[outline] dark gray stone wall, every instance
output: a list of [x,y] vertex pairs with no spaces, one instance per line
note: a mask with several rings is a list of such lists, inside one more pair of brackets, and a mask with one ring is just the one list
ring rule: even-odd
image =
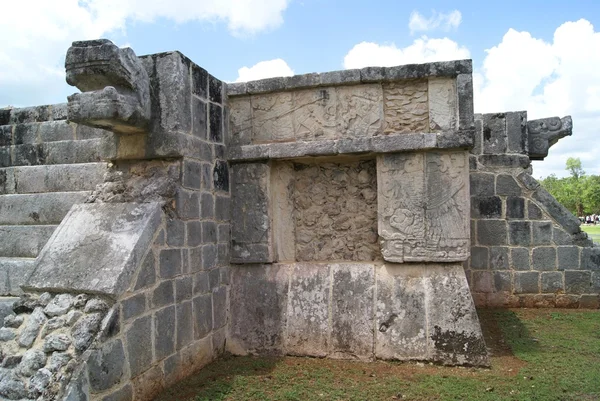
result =
[[532,176],[532,170],[528,156],[527,119],[526,111],[476,115],[475,145],[470,158],[471,224],[471,257],[465,266],[475,302],[478,306],[501,307],[569,307],[596,308],[600,306],[600,252],[580,229],[578,219],[555,200]]

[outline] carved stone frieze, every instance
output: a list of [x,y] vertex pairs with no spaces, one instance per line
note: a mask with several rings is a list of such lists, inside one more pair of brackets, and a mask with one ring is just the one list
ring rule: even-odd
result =
[[396,263],[438,261],[459,261],[466,260],[469,254],[470,239],[469,224],[469,194],[467,153],[463,151],[455,152],[434,152],[380,155],[377,160],[378,190],[378,230],[381,241],[381,251],[385,260]]
[[429,113],[429,127],[431,132],[442,131],[446,131],[456,129],[458,117],[456,83],[456,79],[446,78],[429,78],[428,83]]
[[121,49],[107,39],[76,42],[68,49],[65,63],[67,83],[80,89],[82,93],[72,95],[68,97],[68,120],[90,126],[102,128],[123,134],[144,133],[148,128],[151,116],[150,93],[150,81],[148,75],[141,62],[130,47]]
[[406,80],[383,84],[383,90],[385,121],[385,133],[429,132],[428,80]]

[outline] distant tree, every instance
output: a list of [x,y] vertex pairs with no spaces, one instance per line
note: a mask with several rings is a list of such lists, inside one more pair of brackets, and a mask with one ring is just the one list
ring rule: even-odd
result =
[[596,176],[586,176],[579,158],[568,158],[566,164],[566,169],[571,175],[565,178],[558,178],[554,175],[551,175],[541,181],[541,183],[557,200],[574,214],[578,216],[582,216],[586,214],[597,213],[590,210],[599,210],[600,204],[600,177]]
[[581,177],[585,175],[585,171],[582,168],[581,160],[579,158],[575,158],[569,157],[566,162],[566,170],[572,175],[570,176],[574,178],[577,180]]

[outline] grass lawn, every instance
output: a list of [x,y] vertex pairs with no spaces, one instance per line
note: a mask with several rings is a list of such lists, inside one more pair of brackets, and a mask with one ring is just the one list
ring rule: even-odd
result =
[[600,225],[581,225],[581,227],[582,231],[586,232],[591,239],[596,243],[600,243]]
[[446,367],[420,363],[360,362],[290,357],[278,358],[230,357],[207,366],[196,375],[176,385],[159,396],[155,401],[254,400],[345,400],[550,400],[600,400],[600,311],[522,309],[518,310],[479,310],[487,345],[492,354],[492,369]]

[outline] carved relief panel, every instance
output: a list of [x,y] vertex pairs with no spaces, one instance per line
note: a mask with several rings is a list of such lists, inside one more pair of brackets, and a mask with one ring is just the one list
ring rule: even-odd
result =
[[378,230],[381,242],[381,251],[385,260],[396,263],[436,261],[445,262],[466,260],[469,253],[469,217],[468,154],[464,150],[454,152],[435,152],[380,155],[377,159],[378,197]]
[[428,80],[406,80],[383,84],[383,91],[385,119],[385,133],[429,132],[428,87]]

